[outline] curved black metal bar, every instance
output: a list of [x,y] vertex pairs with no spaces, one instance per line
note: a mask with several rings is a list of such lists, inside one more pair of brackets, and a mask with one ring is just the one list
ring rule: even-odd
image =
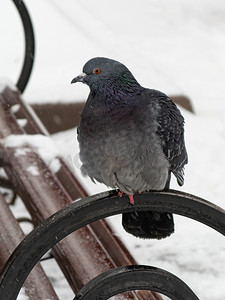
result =
[[104,300],[109,298],[113,296],[126,291],[137,290],[149,290],[161,293],[173,300],[199,300],[199,299],[184,282],[177,277],[170,273],[164,270],[157,268],[148,266],[138,265],[134,265],[130,266],[124,266],[113,269],[103,273],[93,279],[86,284],[78,293],[73,300],[94,300],[92,299]]
[[32,23],[27,9],[25,5],[22,0],[12,0],[16,7],[20,15],[22,21],[25,37],[25,53],[23,65],[21,73],[16,85],[22,94],[23,93],[30,77],[33,65],[35,52],[35,46],[34,33]]
[[15,300],[22,285],[31,270],[44,254],[57,243],[72,232],[90,223],[109,216],[126,212],[150,210],[161,212],[169,212],[185,216],[203,223],[213,228],[225,236],[225,211],[217,206],[207,201],[192,195],[172,190],[159,192],[147,192],[140,195],[135,195],[135,204],[131,205],[126,195],[119,198],[116,191],[111,191],[91,196],[75,202],[59,211],[50,217],[32,231],[19,245],[10,257],[4,268],[0,277],[0,300]]

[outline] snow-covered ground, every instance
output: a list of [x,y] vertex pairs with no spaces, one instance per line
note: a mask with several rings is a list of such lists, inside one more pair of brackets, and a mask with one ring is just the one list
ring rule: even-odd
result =
[[[181,189],[173,182],[172,187],[200,196],[224,208],[225,179],[225,123],[224,119],[225,107],[224,97],[225,93],[225,0],[201,0],[197,1],[183,0],[149,0],[135,1],[131,0],[97,1],[68,0],[63,2],[59,0],[30,0],[26,2],[34,23],[37,46],[34,69],[24,97],[29,103],[85,100],[89,89],[83,85],[70,85],[70,80],[81,72],[83,64],[89,59],[96,56],[104,56],[116,59],[126,64],[143,86],[158,89],[168,94],[185,94],[191,99],[196,113],[192,114],[182,109],[186,122],[186,143],[190,161],[186,168],[185,185]],[[184,280],[201,299],[225,300],[225,241],[223,237],[207,227],[196,222],[179,216],[175,216],[176,232],[171,238],[159,241],[136,239],[124,232],[121,226],[121,216],[109,218],[117,233],[126,244],[139,263],[161,267],[175,274]],[[7,0],[2,0],[0,14],[1,53],[0,58],[0,76],[8,77],[15,82],[20,71],[23,54],[23,37],[19,19],[11,2]],[[53,137],[60,150],[91,194],[107,189],[104,185],[95,185],[89,180],[81,177],[79,169],[78,148],[75,129],[53,135]],[[61,286],[61,276],[57,277],[53,266],[48,267],[58,291],[63,290],[62,299],[72,299],[72,293]]]

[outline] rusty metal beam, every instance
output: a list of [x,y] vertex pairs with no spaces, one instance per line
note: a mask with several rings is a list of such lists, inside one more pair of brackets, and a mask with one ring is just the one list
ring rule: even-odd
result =
[[[18,223],[12,214],[7,204],[5,199],[0,192],[0,239],[1,243],[0,248],[0,272],[10,255],[14,250],[16,246],[20,243],[25,236],[20,227]],[[32,271],[28,277],[24,284],[24,289],[27,296],[32,300],[41,300],[45,299],[58,300],[58,298],[49,280],[44,271],[39,263],[38,263]]]

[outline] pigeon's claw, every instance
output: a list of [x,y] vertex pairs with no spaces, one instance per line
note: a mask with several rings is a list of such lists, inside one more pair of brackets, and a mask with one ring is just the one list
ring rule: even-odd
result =
[[[129,196],[128,194],[130,202],[133,206],[134,202],[133,194],[129,194]],[[122,197],[122,196],[124,192],[120,191],[118,191],[118,196],[121,197]]]
[[129,194],[130,205],[131,203],[133,206],[134,202],[133,194]]
[[123,193],[122,191],[119,191],[118,194],[119,197],[122,197]]

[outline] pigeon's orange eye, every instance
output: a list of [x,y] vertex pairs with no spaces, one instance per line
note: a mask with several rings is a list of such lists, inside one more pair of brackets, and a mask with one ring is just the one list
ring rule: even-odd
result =
[[98,74],[102,71],[98,68],[95,68],[93,71],[94,74]]

